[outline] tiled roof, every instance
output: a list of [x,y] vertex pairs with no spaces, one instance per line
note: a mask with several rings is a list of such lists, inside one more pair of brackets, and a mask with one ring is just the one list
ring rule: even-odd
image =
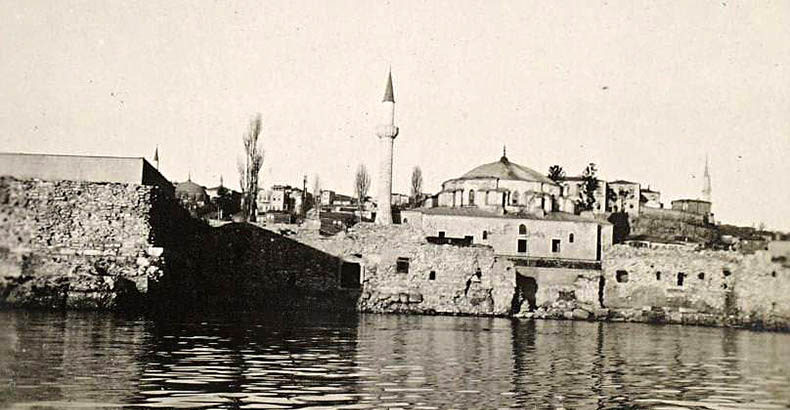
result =
[[556,185],[553,181],[541,173],[524,166],[511,162],[504,156],[498,161],[481,165],[464,174],[460,179],[498,178],[504,180],[517,180],[538,182]]

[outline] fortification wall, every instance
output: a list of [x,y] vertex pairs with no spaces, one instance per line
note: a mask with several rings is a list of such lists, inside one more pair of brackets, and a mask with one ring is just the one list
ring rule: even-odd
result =
[[[495,257],[492,248],[485,246],[457,247],[449,245],[435,245],[427,243],[423,231],[410,225],[375,226],[370,224],[360,224],[351,232],[328,238],[323,238],[311,233],[302,233],[296,237],[299,241],[349,262],[359,264],[362,272],[362,291],[359,301],[360,311],[489,315],[505,315],[510,313],[515,287],[515,270],[508,260]],[[398,258],[409,265],[398,269]]]
[[651,320],[681,323],[732,324],[760,326],[772,328],[787,328],[790,322],[790,269],[772,261],[768,252],[758,252],[753,255],[744,255],[734,252],[712,251],[693,251],[681,249],[647,249],[616,246],[607,254],[603,264],[603,273],[606,283],[604,297],[606,307],[622,311],[626,316],[636,314]]
[[705,243],[715,240],[718,236],[718,230],[712,225],[703,222],[701,216],[668,209],[658,209],[643,207],[642,211],[638,217],[630,218],[630,236],[646,235],[651,237],[669,240],[673,240],[677,237],[684,237],[698,242]]
[[161,273],[161,249],[153,242],[154,232],[150,223],[160,188],[150,186],[119,183],[95,183],[68,181],[21,180],[9,177],[0,177],[0,271],[0,304],[20,306],[59,308],[107,308],[123,302],[116,297],[133,296],[147,291],[149,279],[158,277]]

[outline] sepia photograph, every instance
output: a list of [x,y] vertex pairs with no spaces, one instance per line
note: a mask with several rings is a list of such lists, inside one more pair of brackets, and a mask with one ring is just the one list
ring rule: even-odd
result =
[[0,409],[432,409],[759,410],[790,408],[790,1],[508,0],[0,0]]

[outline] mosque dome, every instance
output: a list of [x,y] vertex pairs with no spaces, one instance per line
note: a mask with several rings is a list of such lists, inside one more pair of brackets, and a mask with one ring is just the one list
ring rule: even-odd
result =
[[187,197],[195,199],[200,199],[208,196],[204,188],[198,184],[195,183],[190,180],[185,181],[187,182],[178,183],[175,188],[175,192],[178,197]]
[[460,180],[469,179],[483,179],[487,178],[505,180],[524,181],[537,182],[555,185],[557,184],[541,173],[522,165],[511,162],[503,155],[499,161],[494,162],[481,165],[469,171],[459,178]]

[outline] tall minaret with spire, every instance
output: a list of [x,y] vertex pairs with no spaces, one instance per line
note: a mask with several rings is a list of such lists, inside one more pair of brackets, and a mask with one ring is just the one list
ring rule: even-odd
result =
[[708,156],[706,153],[704,173],[703,178],[702,199],[706,201],[711,202],[712,198],[712,193],[711,180],[709,170]]
[[393,150],[394,140],[398,134],[399,130],[394,121],[395,105],[391,69],[388,74],[387,82],[384,97],[382,102],[385,110],[385,122],[377,128],[377,134],[381,145],[380,152],[381,157],[379,171],[378,208],[376,218],[376,224],[383,225],[392,225],[391,196],[392,188]]

